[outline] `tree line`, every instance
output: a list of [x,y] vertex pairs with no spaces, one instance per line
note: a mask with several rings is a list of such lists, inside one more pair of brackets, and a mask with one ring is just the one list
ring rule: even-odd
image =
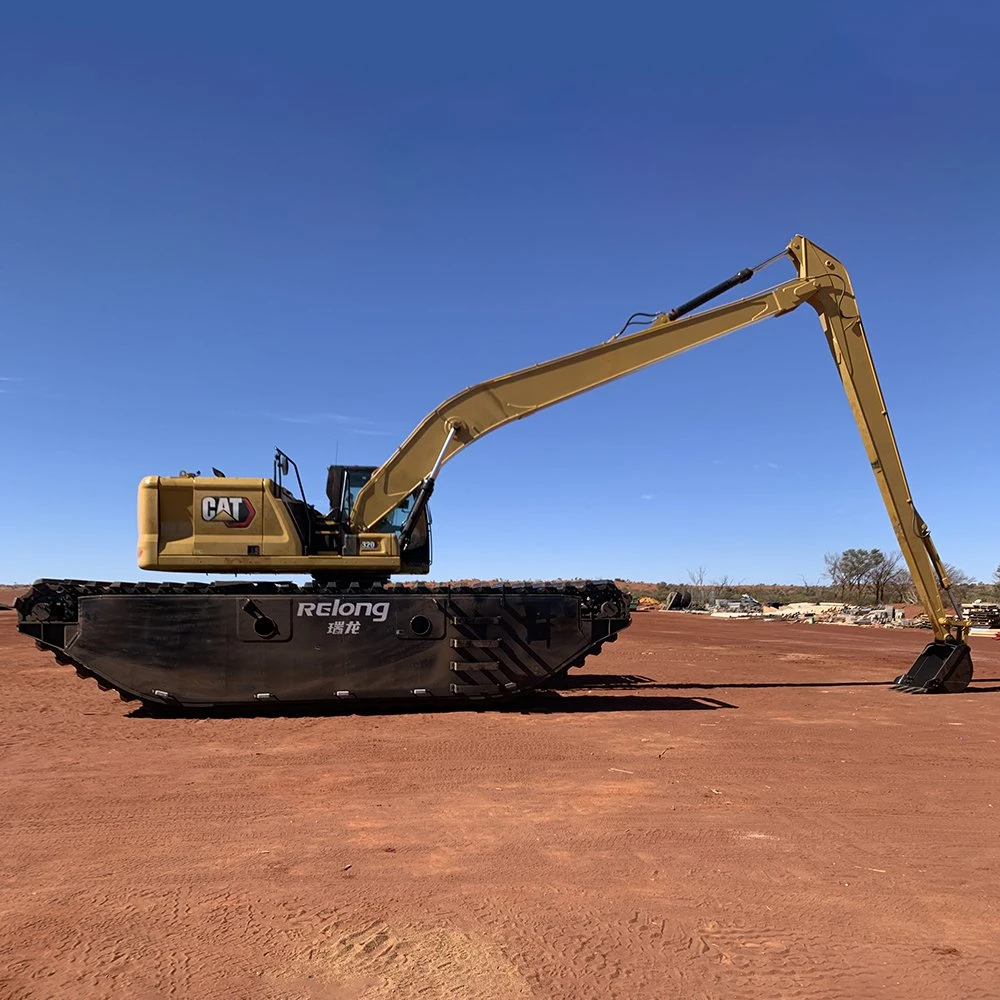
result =
[[[635,594],[647,593],[662,600],[672,591],[690,591],[696,604],[710,604],[717,599],[734,599],[747,592],[761,602],[836,601],[863,606],[898,603],[919,604],[913,583],[900,552],[885,553],[878,549],[853,548],[824,555],[824,576],[829,582],[810,583],[804,577],[800,584],[750,583],[735,580],[726,575],[712,577],[704,566],[688,571],[687,581],[675,583],[661,582],[654,585],[630,585]],[[951,580],[953,593],[959,602],[969,602],[977,599],[1000,601],[1000,564],[989,581],[977,581],[959,567],[946,563],[945,568]]]
[[886,554],[876,548],[870,549],[853,548],[824,555],[825,571],[840,599],[857,604],[873,603],[880,604],[887,601],[904,602],[912,589],[910,574],[902,564],[901,552]]
[[[879,549],[852,549],[824,555],[825,573],[842,601],[857,604],[918,603],[911,576],[904,563],[901,552],[884,553]],[[944,562],[943,567],[949,578],[955,598],[963,602],[977,598],[1000,598],[1000,564],[994,572],[992,582],[979,582],[960,568]]]

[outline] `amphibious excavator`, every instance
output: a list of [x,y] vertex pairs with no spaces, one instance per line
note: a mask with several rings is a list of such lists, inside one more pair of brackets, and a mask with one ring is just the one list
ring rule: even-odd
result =
[[[941,560],[911,498],[848,273],[840,261],[798,234],[781,253],[737,274],[669,312],[634,313],[617,334],[591,347],[467,388],[431,412],[382,466],[330,466],[325,511],[307,503],[296,464],[278,450],[271,479],[191,475],[143,478],[138,491],[138,564],[155,573],[308,574],[310,582],[121,583],[42,579],[17,604],[20,630],[63,662],[127,699],[153,704],[193,707],[340,701],[466,701],[504,698],[548,683],[615,639],[630,622],[628,595],[609,582],[487,587],[411,586],[390,583],[393,574],[426,575],[431,563],[429,500],[442,466],[477,438],[503,425],[727,334],[807,305],[815,309],[846,392],[902,552],[935,636],[910,669],[893,682],[901,691],[961,692],[973,677],[967,627]],[[761,292],[711,308],[701,308],[783,257],[794,264],[795,276]]]

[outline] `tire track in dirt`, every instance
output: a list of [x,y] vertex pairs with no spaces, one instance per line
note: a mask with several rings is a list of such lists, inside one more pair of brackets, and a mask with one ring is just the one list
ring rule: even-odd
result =
[[[77,893],[62,900],[60,907],[40,903],[40,912],[16,922],[13,936],[8,932],[9,976],[0,997],[12,996],[51,999],[67,997],[167,997],[230,1000],[273,996],[282,1000],[313,995],[306,982],[298,990],[291,982],[295,972],[286,967],[305,938],[300,909],[297,914],[267,898],[255,899],[223,890],[201,892],[191,885],[169,889],[134,889],[123,894]],[[62,917],[60,911],[83,915],[84,919]]]
[[324,981],[355,986],[359,1000],[528,1000],[533,994],[526,980],[497,946],[452,927],[424,925],[412,922],[392,925],[379,918],[367,918],[357,914],[339,916],[323,927],[319,935],[297,956],[302,971]]
[[[560,902],[512,909],[495,901],[471,905],[482,924],[515,939],[508,947],[512,961],[541,997],[567,995],[562,991],[571,984],[572,996],[581,1000],[653,1000],[668,996],[719,997],[747,1000],[778,996],[803,1000],[910,996],[906,990],[899,990],[898,969],[922,958],[926,997],[994,999],[1000,976],[1000,963],[988,955],[964,955],[945,946],[919,956],[911,946],[852,938],[849,927],[844,927],[841,939],[809,932],[806,924],[754,923],[701,920],[692,912],[637,910],[610,920],[605,909],[584,907],[560,894]],[[961,960],[962,985],[955,982],[956,964]]]

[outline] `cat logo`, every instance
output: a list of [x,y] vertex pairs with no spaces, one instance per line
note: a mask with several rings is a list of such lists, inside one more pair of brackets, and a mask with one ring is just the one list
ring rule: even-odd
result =
[[255,509],[247,497],[221,496],[207,496],[201,500],[201,516],[204,521],[224,523],[227,528],[244,528],[250,525],[255,516]]

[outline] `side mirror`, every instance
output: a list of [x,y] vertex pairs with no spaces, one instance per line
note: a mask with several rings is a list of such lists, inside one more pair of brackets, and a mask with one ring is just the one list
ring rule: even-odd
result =
[[278,452],[278,460],[279,468],[282,474],[283,475],[287,475],[289,471],[289,463],[288,456],[281,452]]

